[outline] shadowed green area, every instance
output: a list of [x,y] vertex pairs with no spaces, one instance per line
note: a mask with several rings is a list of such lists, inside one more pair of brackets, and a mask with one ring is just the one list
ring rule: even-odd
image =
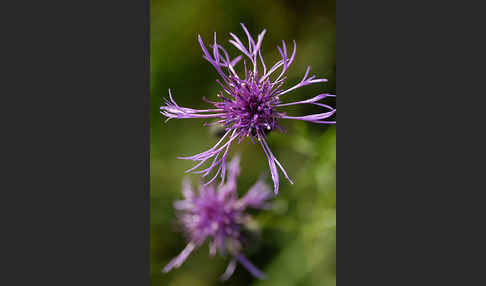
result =
[[[218,280],[229,260],[221,256],[210,257],[207,244],[193,253],[182,267],[165,275],[160,270],[185,247],[186,242],[178,227],[172,203],[181,197],[181,182],[187,169],[193,166],[193,162],[176,159],[181,155],[192,155],[207,150],[217,142],[217,135],[202,124],[211,120],[193,119],[171,120],[166,123],[159,110],[163,97],[167,97],[169,87],[179,105],[195,108],[205,108],[209,106],[202,98],[214,99],[219,89],[215,81],[218,77],[213,67],[203,59],[196,35],[200,33],[206,43],[211,42],[214,30],[218,35],[218,42],[226,48],[232,57],[238,55],[237,50],[228,43],[229,31],[245,38],[239,23],[244,22],[254,36],[266,27],[267,31],[263,45],[263,56],[268,67],[272,65],[280,58],[276,47],[284,39],[290,48],[293,38],[298,42],[295,61],[289,71],[285,87],[290,87],[301,79],[308,64],[312,66],[311,73],[321,78],[328,78],[329,82],[303,87],[283,97],[282,102],[303,100],[325,92],[335,94],[335,1],[201,1],[151,0],[151,76],[150,80],[151,112],[151,245],[150,252],[152,285],[189,286],[224,285],[335,285],[336,191],[336,127],[286,120],[281,123],[288,131],[284,134],[273,132],[269,135],[268,144],[296,184],[290,185],[281,174],[280,194],[273,200],[274,210],[252,212],[259,228],[245,253],[250,260],[267,274],[267,280],[257,281],[239,264],[231,280],[223,283]],[[238,151],[242,156],[238,190],[241,195],[263,174],[268,184],[272,186],[267,160],[260,146],[245,140],[232,146],[230,157]],[[290,115],[303,115],[319,111],[317,108],[300,105],[283,109]],[[335,105],[335,99],[326,99],[325,103]],[[190,174],[191,180],[196,183],[199,176]]]

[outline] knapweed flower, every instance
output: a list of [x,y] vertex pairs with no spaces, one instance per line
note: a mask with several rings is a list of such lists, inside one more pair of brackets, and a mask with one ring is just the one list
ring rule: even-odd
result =
[[[178,158],[191,160],[199,162],[187,172],[198,168],[209,159],[213,159],[208,168],[194,172],[203,174],[203,178],[210,174],[214,168],[218,167],[213,178],[207,182],[211,183],[221,172],[221,184],[225,181],[226,160],[230,146],[235,141],[239,142],[246,137],[255,138],[259,141],[268,160],[272,178],[274,183],[274,192],[278,193],[279,183],[277,165],[288,180],[293,183],[280,163],[272,153],[266,141],[266,134],[273,130],[284,131],[278,122],[282,119],[290,119],[306,121],[321,124],[332,124],[336,121],[327,120],[337,111],[335,109],[318,101],[333,95],[327,94],[321,94],[306,100],[287,103],[282,103],[281,98],[298,88],[315,83],[326,82],[326,79],[318,79],[313,76],[309,77],[310,65],[306,70],[305,75],[299,83],[287,89],[281,89],[286,79],[285,73],[294,61],[296,50],[296,44],[294,40],[292,54],[288,56],[286,44],[282,40],[282,47],[277,47],[282,58],[268,70],[262,58],[261,47],[266,30],[262,31],[255,41],[245,26],[241,24],[248,39],[248,46],[244,45],[238,37],[232,33],[229,42],[243,54],[231,60],[227,52],[216,40],[216,33],[214,33],[214,42],[211,47],[212,55],[206,48],[199,34],[198,39],[203,52],[203,58],[210,62],[224,82],[217,80],[222,90],[216,95],[221,101],[211,101],[203,97],[204,100],[212,104],[216,108],[200,110],[182,107],[175,102],[169,89],[169,100],[165,100],[165,105],[161,107],[161,113],[169,119],[174,118],[217,118],[218,120],[210,124],[219,124],[225,128],[225,133],[216,145],[208,150],[197,155]],[[301,116],[291,116],[277,109],[299,104],[310,104],[319,106],[325,109],[322,113],[312,114]],[[239,76],[235,70],[235,66],[244,56],[250,61],[250,68],[244,59],[244,76]]]
[[257,181],[242,198],[237,198],[236,181],[239,171],[239,157],[237,156],[228,164],[228,179],[226,184],[216,186],[212,185],[201,185],[196,194],[188,181],[184,181],[182,189],[184,200],[175,202],[174,206],[178,214],[178,218],[184,229],[189,241],[185,249],[166,266],[162,271],[167,272],[174,268],[178,268],[187,258],[194,249],[203,244],[206,239],[210,240],[210,253],[213,257],[218,251],[222,255],[230,255],[232,258],[226,270],[220,279],[225,280],[231,276],[238,262],[244,266],[251,274],[258,278],[263,279],[265,275],[253,265],[242,253],[243,247],[241,230],[245,224],[251,220],[251,216],[245,213],[246,208],[262,209],[269,206],[267,201],[272,195],[270,188],[261,180]]

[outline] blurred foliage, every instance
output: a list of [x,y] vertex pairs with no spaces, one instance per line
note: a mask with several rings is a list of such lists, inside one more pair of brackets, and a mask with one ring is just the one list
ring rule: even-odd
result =
[[[230,32],[243,36],[239,23],[243,22],[254,36],[266,27],[267,32],[263,45],[263,55],[267,65],[272,65],[279,57],[276,47],[283,39],[289,44],[294,38],[297,42],[296,58],[288,73],[287,86],[299,81],[308,65],[312,65],[311,74],[329,79],[329,83],[307,86],[290,94],[287,102],[305,99],[324,92],[335,93],[335,1],[253,1],[151,0],[151,74],[150,83],[151,105],[151,249],[151,285],[190,286],[223,285],[335,285],[336,189],[335,171],[336,161],[336,127],[302,122],[286,121],[281,123],[287,130],[287,134],[271,133],[268,141],[272,150],[294,181],[295,185],[290,185],[281,174],[280,194],[274,199],[274,210],[254,212],[260,229],[245,253],[255,265],[266,272],[268,278],[263,281],[256,280],[239,265],[232,278],[224,284],[218,280],[229,260],[220,256],[210,257],[207,245],[194,252],[182,267],[165,275],[160,270],[185,247],[186,242],[176,222],[172,201],[181,198],[181,181],[185,175],[184,171],[194,165],[189,161],[175,159],[179,155],[192,155],[208,149],[216,143],[217,137],[209,128],[203,126],[204,120],[198,119],[172,120],[168,122],[159,114],[159,107],[169,88],[180,105],[196,108],[207,107],[201,96],[213,99],[218,90],[217,75],[212,66],[204,60],[196,38],[199,33],[208,43],[216,30],[219,41],[233,56],[239,53],[227,42]],[[238,183],[239,192],[244,193],[262,174],[266,175],[268,185],[272,184],[269,174],[267,160],[260,146],[247,141],[233,145],[231,154],[242,153],[242,171]],[[317,110],[304,106],[284,109],[291,114],[307,114]],[[193,182],[197,182],[197,175],[189,175]]]

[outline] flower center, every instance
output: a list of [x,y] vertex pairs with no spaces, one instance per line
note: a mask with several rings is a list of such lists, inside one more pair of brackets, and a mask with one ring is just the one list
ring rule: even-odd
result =
[[199,223],[199,227],[205,230],[206,233],[210,233],[214,234],[223,232],[227,235],[231,236],[237,234],[239,231],[239,225],[237,221],[240,214],[239,211],[232,209],[228,209],[223,202],[216,200],[212,200],[201,204],[198,212],[200,218]]
[[278,113],[274,110],[274,106],[280,101],[271,94],[271,85],[268,81],[260,84],[257,78],[253,79],[250,76],[250,80],[236,80],[234,84],[234,100],[225,102],[225,110],[227,114],[225,125],[234,128],[238,128],[248,135],[256,136],[257,132],[264,133],[269,132],[277,127],[277,123]]

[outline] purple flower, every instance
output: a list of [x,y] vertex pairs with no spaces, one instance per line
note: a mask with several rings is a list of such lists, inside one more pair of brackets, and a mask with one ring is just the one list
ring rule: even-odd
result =
[[178,213],[179,219],[188,237],[189,242],[184,250],[167,265],[162,271],[167,272],[174,268],[178,268],[187,258],[194,249],[204,243],[206,239],[210,239],[210,254],[214,255],[218,252],[223,255],[229,254],[232,258],[226,270],[220,279],[225,280],[231,276],[238,262],[242,264],[251,274],[258,278],[263,279],[265,275],[253,265],[242,253],[242,239],[241,230],[245,223],[252,219],[245,211],[246,208],[262,209],[268,207],[267,201],[272,194],[270,188],[260,180],[241,198],[237,198],[236,179],[239,174],[239,157],[237,156],[228,164],[228,180],[226,184],[219,185],[216,190],[214,185],[201,185],[196,195],[187,179],[183,182],[183,190],[184,200],[175,202],[174,206]]
[[[206,48],[200,36],[198,36],[199,42],[203,52],[203,58],[211,63],[223,81],[216,80],[223,90],[216,95],[222,100],[215,102],[202,98],[216,108],[200,110],[182,107],[175,102],[169,89],[169,100],[165,100],[165,105],[161,107],[161,113],[169,119],[174,118],[217,118],[218,120],[210,124],[219,124],[225,128],[224,136],[210,149],[197,155],[178,158],[192,160],[198,162],[189,172],[198,168],[209,159],[213,159],[208,168],[194,172],[201,173],[205,178],[214,168],[218,167],[213,177],[209,180],[208,185],[221,173],[221,184],[225,181],[226,160],[230,146],[235,141],[239,142],[246,137],[255,138],[259,141],[268,160],[272,178],[274,183],[274,192],[278,194],[279,182],[277,165],[288,180],[293,183],[280,163],[272,153],[265,139],[267,134],[273,130],[284,131],[278,122],[282,119],[290,119],[306,121],[321,124],[334,124],[335,121],[328,120],[337,110],[318,101],[334,95],[326,94],[321,94],[306,100],[287,103],[281,103],[281,97],[298,88],[315,83],[326,82],[328,79],[316,79],[314,75],[309,77],[310,65],[301,81],[288,89],[281,89],[286,79],[284,75],[294,60],[296,49],[296,44],[294,40],[292,54],[288,56],[286,44],[282,40],[282,47],[277,47],[282,58],[269,69],[262,60],[261,47],[266,30],[262,31],[255,41],[243,24],[241,24],[248,39],[248,47],[234,34],[230,33],[232,39],[228,41],[237,48],[250,61],[250,68],[247,67],[246,60],[244,60],[244,74],[242,78],[235,72],[235,65],[242,60],[242,55],[231,60],[227,52],[216,40],[216,32],[214,36],[214,43],[211,47],[212,55]],[[281,107],[290,106],[300,104],[310,104],[323,107],[325,112],[301,116],[291,116],[277,109]]]

